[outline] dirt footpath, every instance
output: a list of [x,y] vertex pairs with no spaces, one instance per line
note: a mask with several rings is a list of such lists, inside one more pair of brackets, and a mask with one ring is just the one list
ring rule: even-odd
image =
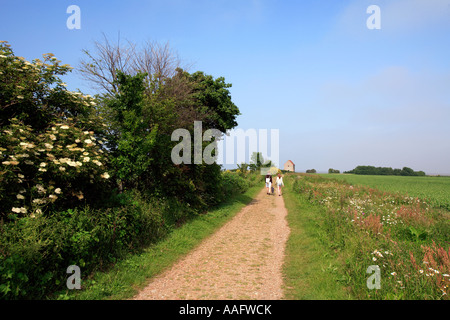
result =
[[231,220],[216,232],[205,240],[195,249],[165,272],[154,278],[149,283],[134,299],[139,300],[151,299],[164,300],[190,299],[194,300],[209,299],[225,300],[230,299],[283,299],[281,270],[284,256],[285,244],[289,234],[289,230],[286,220],[287,211],[284,205],[283,197],[276,195],[267,195],[265,187],[249,205],[245,207]]

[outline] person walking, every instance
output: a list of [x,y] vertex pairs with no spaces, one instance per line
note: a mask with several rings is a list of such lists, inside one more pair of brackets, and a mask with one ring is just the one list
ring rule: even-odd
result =
[[272,187],[272,176],[268,173],[266,176],[266,182],[267,194],[270,195]]
[[282,186],[284,186],[283,179],[281,176],[281,174],[278,174],[276,181],[277,188],[278,192],[278,194],[280,197],[282,193],[281,190]]

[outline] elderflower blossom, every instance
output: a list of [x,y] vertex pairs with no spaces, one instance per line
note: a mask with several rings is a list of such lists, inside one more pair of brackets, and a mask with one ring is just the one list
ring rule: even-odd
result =
[[110,175],[106,172],[102,174],[101,177],[105,179],[111,178],[110,177]]

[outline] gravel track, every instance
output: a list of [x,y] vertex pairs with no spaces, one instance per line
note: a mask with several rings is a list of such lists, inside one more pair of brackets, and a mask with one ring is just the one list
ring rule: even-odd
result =
[[284,258],[284,248],[289,235],[289,230],[286,220],[287,211],[284,205],[283,197],[276,195],[267,195],[265,187],[254,199],[222,227],[209,237],[203,240],[201,244],[166,271],[153,278],[144,289],[135,296],[134,300],[230,300],[256,299],[261,300],[283,299],[282,281],[282,266]]

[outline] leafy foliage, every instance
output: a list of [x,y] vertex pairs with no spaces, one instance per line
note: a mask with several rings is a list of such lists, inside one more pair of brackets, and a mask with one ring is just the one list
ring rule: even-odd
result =
[[365,175],[390,175],[413,176],[425,176],[425,172],[421,171],[417,171],[417,172],[412,169],[407,167],[403,167],[402,169],[393,169],[389,167],[384,167],[364,166],[358,166],[354,169],[346,172],[344,173],[351,173]]
[[108,183],[107,160],[102,149],[102,132],[101,119],[96,116],[93,107],[95,103],[91,97],[68,91],[57,76],[65,74],[69,70],[69,66],[60,66],[58,61],[50,54],[44,55],[46,63],[36,60],[30,63],[21,58],[15,57],[8,44],[2,43],[0,49],[0,93],[1,120],[0,145],[0,217],[10,219],[28,215],[42,214],[45,208],[60,209],[71,207],[78,204],[87,196],[92,204],[100,199]]
[[60,77],[71,70],[70,66],[61,64],[52,54],[45,54],[43,61],[36,59],[31,63],[20,57],[16,57],[7,42],[0,42],[0,299],[42,298],[65,285],[66,267],[75,264],[82,267],[84,277],[97,268],[106,267],[124,255],[161,238],[182,223],[233,195],[243,192],[261,177],[223,173],[218,164],[175,165],[171,159],[171,151],[176,142],[171,141],[171,131],[181,127],[193,132],[193,120],[204,121],[204,130],[214,128],[224,131],[235,126],[239,110],[232,102],[228,87],[223,78],[216,79],[201,72],[190,74],[179,69],[169,79],[157,74],[114,72],[113,91],[94,97],[67,90]]

